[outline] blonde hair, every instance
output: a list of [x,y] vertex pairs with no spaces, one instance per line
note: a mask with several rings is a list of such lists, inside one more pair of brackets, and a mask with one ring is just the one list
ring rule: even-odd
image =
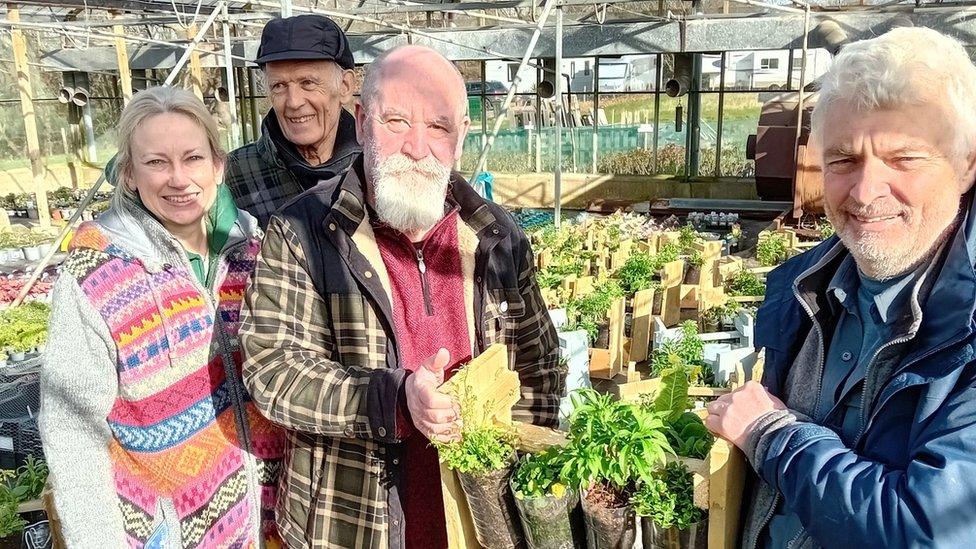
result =
[[181,114],[191,119],[205,131],[215,162],[223,162],[226,158],[226,153],[221,145],[216,121],[201,100],[186,90],[169,86],[160,86],[146,89],[135,94],[121,114],[118,127],[118,151],[115,162],[116,192],[121,192],[131,198],[137,198],[124,182],[131,176],[132,160],[132,142],[135,130],[149,118],[160,114],[173,113]]

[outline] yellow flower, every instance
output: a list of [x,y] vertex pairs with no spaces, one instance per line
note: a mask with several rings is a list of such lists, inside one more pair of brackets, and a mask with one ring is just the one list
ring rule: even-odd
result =
[[554,483],[551,487],[551,491],[553,495],[557,498],[562,498],[566,492],[566,488],[563,484],[559,483]]

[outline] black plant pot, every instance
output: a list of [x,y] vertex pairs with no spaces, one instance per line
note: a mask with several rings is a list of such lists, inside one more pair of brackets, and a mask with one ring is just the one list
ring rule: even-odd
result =
[[598,324],[598,330],[596,339],[594,343],[594,348],[607,349],[609,348],[609,323]]
[[610,508],[600,504],[591,502],[585,495],[582,499],[583,514],[586,527],[587,549],[628,549],[632,548],[636,539],[636,519],[633,509],[628,505],[615,508]]
[[523,532],[517,517],[518,512],[509,485],[509,481],[512,470],[510,466],[502,470],[491,471],[483,475],[476,475],[468,473],[458,473],[458,477],[471,511],[477,539],[480,545],[487,549],[508,549],[525,547]]
[[642,544],[644,549],[707,549],[708,539],[708,525],[707,518],[692,525],[687,529],[681,531],[675,526],[665,529],[661,528],[648,517],[641,517]]

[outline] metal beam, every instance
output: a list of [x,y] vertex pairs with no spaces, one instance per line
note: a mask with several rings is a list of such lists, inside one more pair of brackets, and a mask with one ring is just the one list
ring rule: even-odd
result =
[[[564,31],[563,53],[567,57],[608,56],[645,53],[704,52],[802,48],[804,17],[788,15],[765,15],[752,17],[719,17],[691,19],[686,21],[630,22],[609,22],[603,25],[567,25]],[[855,40],[876,36],[892,28],[892,22],[899,16],[907,16],[917,26],[929,27],[954,37],[967,45],[976,46],[976,8],[945,10],[920,8],[913,11],[875,12],[841,12],[826,14],[811,14],[811,29],[824,19],[833,19]],[[424,34],[451,40],[454,44],[415,35],[411,43],[431,46],[453,60],[499,59],[499,55],[490,55],[486,50],[503,53],[518,60],[526,50],[534,28],[528,26],[500,29],[458,30],[426,30]],[[67,70],[77,67],[90,67],[94,70],[111,70],[117,68],[114,47],[82,49],[63,49],[47,52],[42,57],[46,64],[64,64]],[[408,37],[399,32],[352,35],[349,39],[356,63],[369,63],[380,53],[395,46],[407,43]],[[132,68],[170,68],[184,48],[151,45],[130,47],[130,64]],[[555,52],[554,28],[543,29],[534,56],[551,58]],[[234,56],[252,59],[256,56],[258,40],[234,44]],[[205,67],[223,66],[217,56],[205,55],[203,61]],[[812,32],[809,41],[809,48],[825,47],[823,39]]]
[[[153,12],[175,12],[192,15],[198,12],[198,0],[175,0],[171,1],[151,0],[24,0],[18,3],[23,6],[60,7],[136,12],[148,11]],[[209,14],[215,10],[219,11],[219,7],[214,4],[208,4],[204,2],[199,9],[200,14]],[[231,6],[228,10],[232,13],[240,13],[245,11],[245,7],[235,7]]]

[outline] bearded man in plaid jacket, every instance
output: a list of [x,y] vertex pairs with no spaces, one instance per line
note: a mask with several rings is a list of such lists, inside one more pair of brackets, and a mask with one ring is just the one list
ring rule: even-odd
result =
[[512,412],[516,420],[554,427],[565,378],[559,367],[557,338],[535,281],[532,254],[527,238],[504,209],[483,199],[450,168],[459,157],[469,124],[464,80],[453,65],[431,49],[407,45],[384,53],[369,67],[357,112],[357,131],[365,153],[344,176],[305,192],[271,218],[247,301],[243,324],[244,376],[255,402],[266,416],[289,429],[289,445],[279,498],[277,524],[289,548],[447,547],[447,539],[437,457],[430,440],[455,440],[459,435],[457,403],[435,389],[454,369],[496,342],[508,345],[510,364],[520,377],[522,397]]

